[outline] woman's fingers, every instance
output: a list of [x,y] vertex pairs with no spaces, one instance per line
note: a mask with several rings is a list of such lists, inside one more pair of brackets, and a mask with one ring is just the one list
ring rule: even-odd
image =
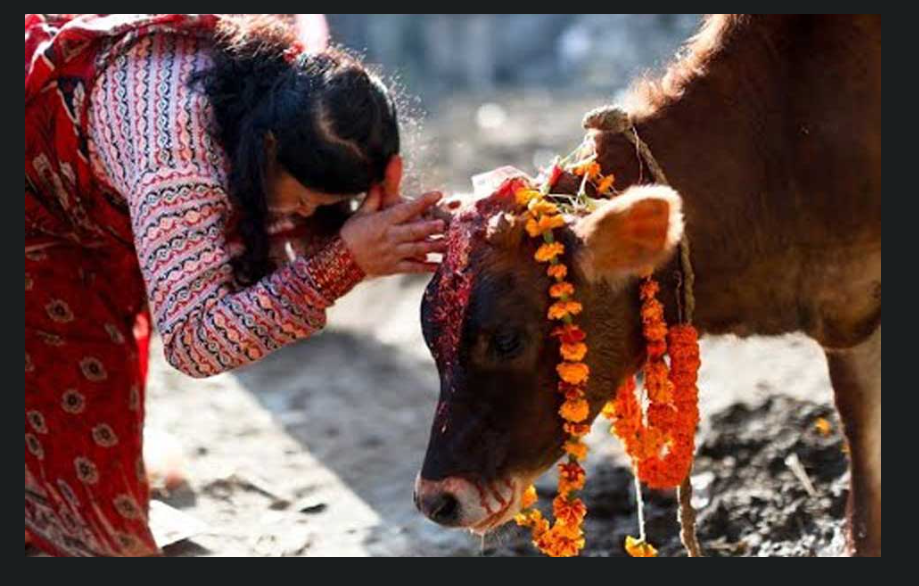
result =
[[442,234],[445,228],[445,223],[439,220],[429,221],[418,221],[399,225],[391,228],[391,236],[398,242],[412,242],[422,240],[438,234]]
[[399,245],[396,249],[397,254],[403,258],[414,257],[435,253],[444,253],[448,245],[442,240],[430,240],[425,241],[406,243]]
[[389,220],[394,224],[400,224],[412,219],[421,214],[426,210],[437,203],[442,197],[441,192],[430,192],[424,194],[418,198],[405,203],[399,204],[386,211]]
[[389,209],[398,205],[406,203],[413,201],[412,199],[404,196],[399,196],[395,198],[391,198],[384,195],[384,201],[382,209]]
[[437,263],[414,261],[415,260],[404,260],[397,264],[395,268],[396,273],[406,274],[423,273],[431,273],[436,272],[438,265]]

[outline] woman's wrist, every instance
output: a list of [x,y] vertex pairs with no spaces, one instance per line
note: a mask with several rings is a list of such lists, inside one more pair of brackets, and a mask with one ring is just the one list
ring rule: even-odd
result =
[[339,298],[343,296],[359,283],[365,279],[366,275],[357,263],[352,252],[340,236],[336,237],[314,255],[304,261],[305,270],[309,278],[321,296],[331,304]]

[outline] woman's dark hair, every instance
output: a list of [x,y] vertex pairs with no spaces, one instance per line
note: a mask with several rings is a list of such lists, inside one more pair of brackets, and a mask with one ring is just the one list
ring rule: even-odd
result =
[[396,106],[385,85],[355,57],[336,48],[317,53],[297,52],[298,41],[294,28],[276,17],[222,17],[214,41],[213,66],[196,76],[194,83],[200,83],[209,99],[215,115],[218,136],[230,159],[229,194],[240,217],[239,229],[246,251],[234,260],[234,270],[241,283],[252,284],[274,268],[269,256],[269,239],[266,229],[268,210],[265,189],[271,154],[266,145],[269,134],[276,139],[276,162],[306,187],[329,194],[358,195],[382,180],[388,160],[400,150],[400,141]]

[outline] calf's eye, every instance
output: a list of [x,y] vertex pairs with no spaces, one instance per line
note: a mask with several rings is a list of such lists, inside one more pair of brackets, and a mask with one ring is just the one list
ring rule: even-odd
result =
[[500,358],[509,358],[519,353],[523,346],[522,338],[518,332],[514,331],[503,331],[496,333],[493,337],[492,342],[495,353]]

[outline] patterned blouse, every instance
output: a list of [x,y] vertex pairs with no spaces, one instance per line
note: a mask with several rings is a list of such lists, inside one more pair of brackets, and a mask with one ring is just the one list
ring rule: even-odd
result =
[[113,59],[91,91],[88,133],[91,163],[97,178],[123,197],[129,209],[137,253],[154,319],[164,343],[167,360],[177,369],[195,378],[213,375],[259,359],[290,342],[310,336],[325,325],[325,310],[365,277],[341,239],[337,237],[309,258],[298,257],[251,287],[243,288],[236,282],[230,262],[234,250],[226,235],[232,208],[227,193],[227,156],[212,134],[213,113],[203,92],[189,83],[192,75],[211,65],[202,41],[189,36],[153,33]]

